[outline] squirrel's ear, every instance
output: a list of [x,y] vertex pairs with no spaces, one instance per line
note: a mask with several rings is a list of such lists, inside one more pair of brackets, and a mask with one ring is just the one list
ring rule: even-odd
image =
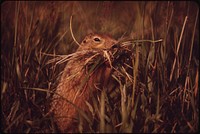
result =
[[88,35],[90,33],[95,33],[95,29],[93,28],[88,28],[87,31]]
[[90,36],[90,37],[94,35],[94,33],[90,33],[86,36]]
[[87,29],[86,33],[87,35],[96,33],[91,29]]

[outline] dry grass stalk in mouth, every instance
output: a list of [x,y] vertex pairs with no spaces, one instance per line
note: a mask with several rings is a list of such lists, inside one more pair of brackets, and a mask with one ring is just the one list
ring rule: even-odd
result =
[[85,101],[89,101],[90,95],[92,91],[99,90],[96,88],[102,89],[104,87],[109,85],[110,76],[112,69],[111,61],[111,57],[108,50],[112,48],[117,42],[117,41],[109,37],[104,35],[95,34],[91,34],[85,37],[85,38],[76,52],[63,60],[65,61],[69,60],[63,72],[58,86],[56,92],[54,95],[51,107],[55,116],[56,121],[59,128],[62,132],[67,131],[74,131],[73,126],[76,120],[74,120],[80,111],[89,111]]

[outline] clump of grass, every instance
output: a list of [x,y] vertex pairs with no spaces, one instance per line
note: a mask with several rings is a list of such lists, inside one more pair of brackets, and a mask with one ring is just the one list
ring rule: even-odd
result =
[[[104,33],[112,35],[116,38],[124,37],[128,37],[127,40],[121,39],[119,47],[110,49],[111,54],[106,51],[102,52],[96,57],[93,53],[88,56],[95,56],[87,61],[86,67],[91,68],[95,62],[97,58],[101,58],[97,64],[105,61],[112,65],[115,70],[111,77],[114,81],[113,86],[108,89],[104,89],[98,94],[91,95],[91,102],[87,102],[88,107],[92,114],[91,116],[87,115],[89,122],[87,128],[83,128],[84,115],[79,117],[79,132],[139,132],[143,133],[156,132],[160,133],[165,132],[197,132],[199,124],[199,87],[198,83],[199,79],[199,26],[197,25],[199,21],[199,9],[195,2],[83,2],[4,2],[1,6],[1,125],[1,131],[6,132],[38,132],[42,133],[57,132],[53,124],[53,120],[49,113],[49,105],[52,96],[51,92],[55,90],[58,82],[58,78],[65,65],[64,62],[69,60],[74,54],[66,56],[60,56],[60,55],[73,53],[78,46],[74,42],[70,32],[70,16],[74,16],[72,28],[78,41],[89,32],[93,32]],[[59,62],[52,62],[58,60]]]

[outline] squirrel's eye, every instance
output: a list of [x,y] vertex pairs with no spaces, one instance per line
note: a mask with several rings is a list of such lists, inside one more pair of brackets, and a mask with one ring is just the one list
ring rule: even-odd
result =
[[97,38],[94,38],[95,43],[96,42],[100,42],[101,40],[100,39],[96,37]]

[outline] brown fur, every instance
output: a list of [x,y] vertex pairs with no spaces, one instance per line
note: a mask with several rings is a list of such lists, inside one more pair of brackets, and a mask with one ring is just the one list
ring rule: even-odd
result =
[[[101,66],[90,75],[89,79],[85,83],[83,82],[86,78],[88,76],[86,71],[84,67],[85,60],[83,57],[82,59],[78,59],[70,60],[66,66],[61,77],[59,84],[56,91],[56,94],[54,94],[52,104],[51,103],[51,108],[54,114],[56,121],[56,123],[61,132],[69,132],[69,131],[73,132],[74,130],[74,123],[76,122],[75,118],[77,118],[78,112],[77,113],[77,108],[87,112],[88,108],[85,102],[85,101],[89,101],[90,96],[91,92],[97,90],[96,87],[101,88],[105,86],[106,86],[110,76],[111,69],[109,65],[104,64]],[[89,35],[85,37],[77,51],[90,50],[97,50],[108,49],[112,47],[117,41],[113,39],[108,36],[96,34],[89,34]],[[84,83],[84,85],[80,84]]]

